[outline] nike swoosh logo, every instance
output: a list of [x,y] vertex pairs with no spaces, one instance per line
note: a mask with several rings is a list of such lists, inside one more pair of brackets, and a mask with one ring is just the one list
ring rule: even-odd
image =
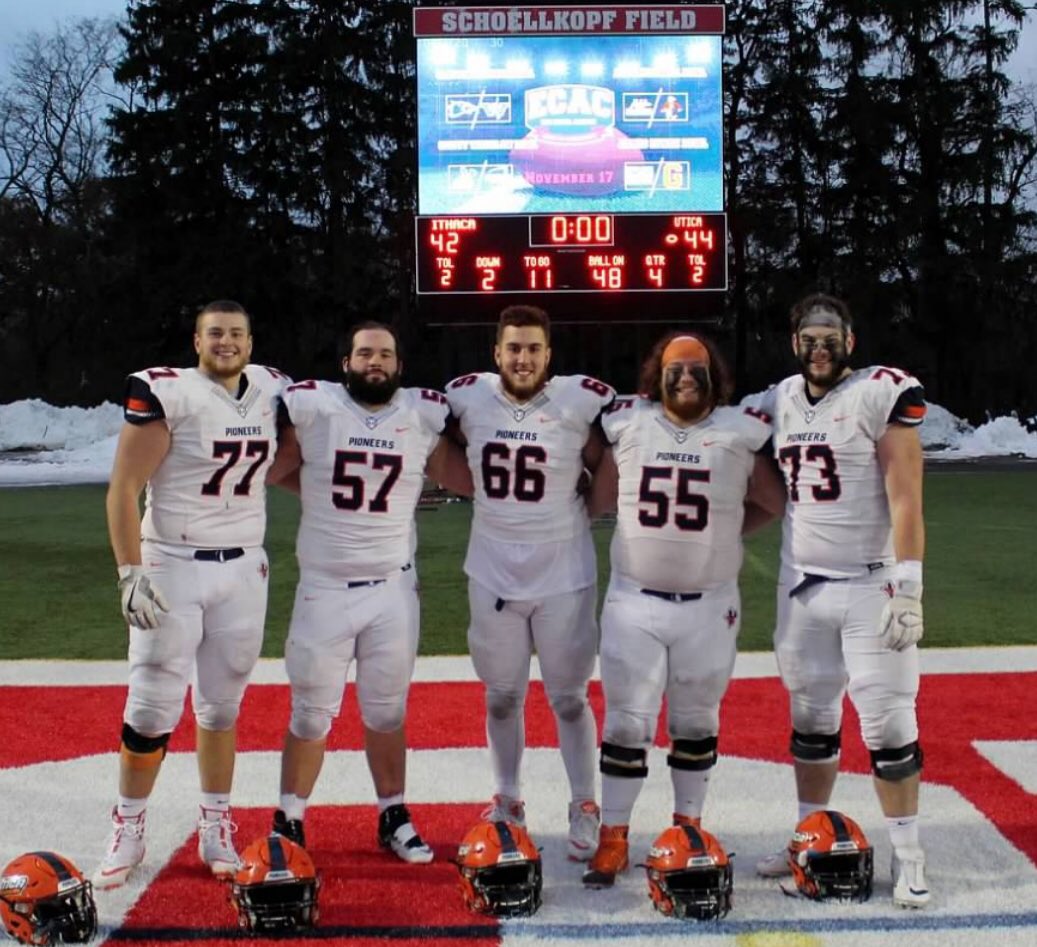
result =
[[921,895],[928,894],[928,889],[916,889],[909,886],[908,890],[910,894],[917,895]]
[[715,440],[707,440],[702,442],[702,446],[707,447],[712,446],[718,442]]
[[837,422],[848,419],[851,416],[847,415],[845,415],[841,416],[833,417],[833,422]]
[[398,433],[403,433],[409,430],[409,427],[399,427],[394,429],[395,433],[400,434]]

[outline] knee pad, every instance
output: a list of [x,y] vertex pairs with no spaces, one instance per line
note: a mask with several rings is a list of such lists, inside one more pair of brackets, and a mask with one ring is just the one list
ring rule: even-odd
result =
[[239,714],[240,706],[238,701],[224,702],[209,702],[197,701],[194,708],[195,717],[197,724],[206,730],[220,732],[229,730],[235,726]]
[[566,722],[573,722],[580,719],[588,705],[586,698],[578,694],[570,693],[556,696],[550,700],[553,711],[559,720]]
[[300,740],[310,741],[323,739],[327,736],[331,729],[333,718],[330,712],[318,708],[293,706],[289,726],[291,733]]
[[121,734],[120,754],[129,764],[132,769],[148,769],[159,766],[165,757],[170,737],[169,733],[162,734],[152,737],[146,736],[138,732],[129,723],[124,723]]
[[671,768],[684,770],[701,771],[711,769],[717,762],[718,756],[717,751],[718,741],[715,736],[695,740],[675,739],[672,745],[672,751],[667,757],[667,763]]
[[645,778],[649,772],[646,764],[647,752],[642,749],[626,747],[606,742],[601,744],[600,763],[600,772],[604,775],[608,775],[621,778]]
[[646,750],[652,745],[656,726],[656,718],[638,715],[629,711],[617,710],[606,710],[603,732],[603,740],[612,744],[629,747],[636,747]]
[[406,699],[396,702],[381,702],[360,707],[362,721],[367,728],[378,733],[390,733],[398,730],[403,726],[405,718]]
[[876,778],[892,782],[898,782],[920,773],[923,763],[923,755],[920,744],[916,741],[901,747],[875,750],[870,751],[873,772]]
[[793,730],[790,741],[789,751],[795,760],[806,763],[822,763],[834,761],[839,758],[841,746],[841,732],[830,734],[808,734]]
[[516,693],[486,689],[486,705],[487,713],[496,720],[506,720],[514,717],[521,713],[524,705],[524,697]]

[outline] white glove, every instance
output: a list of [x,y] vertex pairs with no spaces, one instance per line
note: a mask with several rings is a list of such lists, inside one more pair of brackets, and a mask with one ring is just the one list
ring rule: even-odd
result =
[[147,578],[143,565],[123,565],[118,568],[119,579],[118,586],[121,597],[121,606],[124,617],[129,624],[141,629],[156,629],[161,621],[159,612],[168,613],[170,607],[162,592]]
[[894,582],[894,594],[884,607],[879,624],[880,634],[886,647],[891,650],[902,651],[917,643],[923,636],[922,582],[908,579],[899,579]]

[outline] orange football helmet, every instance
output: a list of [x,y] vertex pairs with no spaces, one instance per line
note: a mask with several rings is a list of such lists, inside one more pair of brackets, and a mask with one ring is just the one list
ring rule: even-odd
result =
[[817,900],[868,901],[872,891],[873,869],[873,850],[859,825],[847,816],[832,810],[811,812],[796,828],[789,846],[789,862],[798,891],[806,897]]
[[318,917],[318,896],[320,881],[312,860],[303,848],[283,836],[273,834],[253,841],[241,854],[241,863],[232,878],[230,898],[238,913],[240,927],[251,932],[291,931],[315,927]]
[[8,934],[24,944],[49,945],[60,943],[82,943],[90,940],[97,931],[97,914],[91,884],[70,860],[54,852],[37,851],[22,854],[8,864],[0,877],[0,917]]
[[542,903],[542,866],[539,851],[524,828],[513,822],[484,822],[477,823],[467,834],[459,847],[455,863],[459,870],[461,891],[466,904],[473,912],[508,917],[534,915]]
[[683,824],[669,827],[653,843],[644,867],[647,872],[649,894],[655,908],[664,915],[699,920],[712,920],[724,917],[731,909],[733,881],[732,867],[728,855],[713,835],[695,826]]

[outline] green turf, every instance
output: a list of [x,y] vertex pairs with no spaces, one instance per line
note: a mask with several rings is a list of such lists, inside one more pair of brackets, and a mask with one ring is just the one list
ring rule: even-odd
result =
[[[114,569],[104,524],[104,486],[0,489],[0,651],[6,658],[77,658],[122,659],[125,655],[126,633],[120,619]],[[926,476],[926,645],[947,646],[1037,643],[1032,628],[1032,563],[1037,560],[1037,499],[1032,472],[1008,470],[956,472],[936,470]],[[461,570],[471,509],[468,503],[453,503],[418,512],[419,540],[418,566],[422,587],[422,654],[464,653],[468,602]],[[293,551],[298,499],[276,489],[271,492],[267,548],[271,559],[271,590],[264,655],[282,655],[297,574]],[[744,651],[768,649],[774,612],[773,590],[777,569],[778,529],[773,525],[749,540],[742,577],[743,625],[740,646]],[[600,592],[607,581],[608,525],[593,530],[599,553]]]

